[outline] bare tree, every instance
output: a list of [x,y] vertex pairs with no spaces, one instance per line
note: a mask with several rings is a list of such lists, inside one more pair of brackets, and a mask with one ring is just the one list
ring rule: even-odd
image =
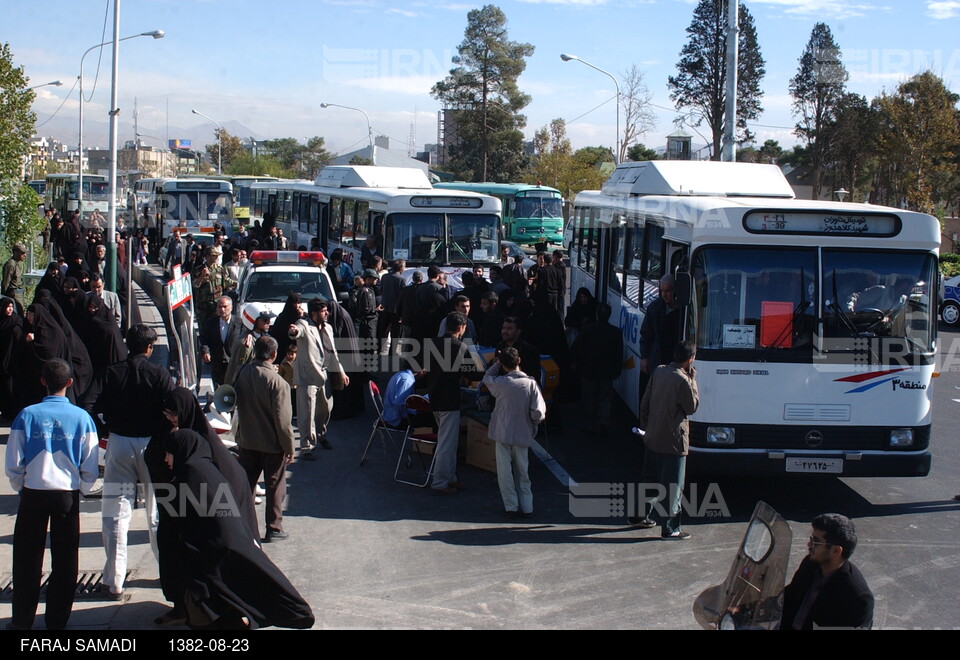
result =
[[634,63],[623,75],[623,87],[621,93],[621,105],[623,109],[625,120],[618,158],[618,162],[623,162],[626,158],[628,150],[641,137],[656,127],[656,116],[650,105],[653,95],[645,83],[644,74]]

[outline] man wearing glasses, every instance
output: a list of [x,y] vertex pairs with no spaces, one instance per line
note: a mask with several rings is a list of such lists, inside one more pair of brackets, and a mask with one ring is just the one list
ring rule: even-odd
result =
[[812,531],[808,543],[808,554],[802,561],[791,582],[785,589],[781,629],[851,628],[870,629],[873,622],[874,597],[861,573],[849,560],[857,544],[857,537],[853,523],[845,516],[829,513],[817,516],[812,522]]

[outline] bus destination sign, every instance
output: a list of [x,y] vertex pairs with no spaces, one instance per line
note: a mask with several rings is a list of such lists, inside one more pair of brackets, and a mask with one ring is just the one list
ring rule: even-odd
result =
[[756,233],[808,234],[891,237],[899,232],[899,223],[896,216],[881,214],[823,213],[816,212],[810,213],[774,211],[756,211],[747,214],[743,219],[745,230]]
[[451,197],[438,197],[415,196],[410,199],[410,205],[417,208],[481,208],[483,201],[479,198]]

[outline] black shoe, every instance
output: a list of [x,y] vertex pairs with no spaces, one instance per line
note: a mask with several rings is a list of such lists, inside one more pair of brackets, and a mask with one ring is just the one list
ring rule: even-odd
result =
[[311,449],[305,449],[301,451],[300,458],[301,460],[312,461],[316,460],[316,457],[314,455],[314,451],[311,447]]
[[682,530],[678,530],[670,534],[662,534],[661,537],[662,540],[687,540],[691,538],[691,534]]
[[521,512],[520,516],[524,519],[531,519],[534,515],[532,511],[528,512]]
[[657,523],[647,518],[643,518],[632,516],[627,518],[628,523],[632,526],[637,527],[644,529],[649,529],[655,527]]
[[515,510],[505,510],[503,515],[509,519],[519,519],[522,515],[519,511]]
[[332,450],[333,448],[332,446],[326,438],[324,438],[319,441],[319,446],[326,450]]
[[268,543],[281,541],[286,539],[289,537],[289,533],[285,531],[279,530],[268,530],[262,542]]
[[449,486],[442,488],[431,488],[431,494],[439,496],[449,495],[453,495],[458,493],[458,489]]

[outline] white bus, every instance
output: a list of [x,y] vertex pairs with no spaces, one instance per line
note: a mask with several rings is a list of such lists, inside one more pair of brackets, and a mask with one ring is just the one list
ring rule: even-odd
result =
[[96,210],[106,217],[109,209],[109,184],[106,176],[89,174],[83,174],[83,182],[82,209],[80,209],[78,178],[77,174],[56,173],[46,175],[45,182],[45,202],[47,207],[51,208],[67,221],[74,211],[81,210],[81,220],[85,220]]
[[701,398],[700,408],[691,418],[691,462],[717,473],[758,474],[806,472],[856,476],[925,476],[930,469],[931,389],[936,351],[939,227],[937,220],[924,214],[864,204],[798,200],[777,166],[714,162],[660,161],[620,164],[602,190],[577,194],[570,223],[571,299],[582,286],[610,304],[625,341],[624,370],[615,389],[636,415],[642,393],[639,342],[645,310],[658,295],[657,282],[665,273],[676,274],[683,336],[697,343],[697,377]]
[[232,219],[233,191],[230,181],[221,180],[160,178],[156,179],[142,179],[134,184],[134,194],[137,206],[138,226],[158,227],[161,239],[174,227],[184,227],[193,232],[211,230],[215,222],[220,221],[226,229]]
[[344,260],[357,273],[361,270],[361,252],[368,236],[375,236],[379,255],[388,260],[403,258],[412,269],[436,265],[449,274],[451,285],[460,286],[460,273],[478,264],[486,268],[499,263],[501,204],[497,198],[470,192],[434,190],[425,174],[420,169],[362,166],[327,166],[314,181],[256,183],[252,185],[254,211],[266,216],[271,213],[277,225],[291,241],[291,248],[303,246],[309,249],[313,240],[328,255],[337,247],[343,250]]

